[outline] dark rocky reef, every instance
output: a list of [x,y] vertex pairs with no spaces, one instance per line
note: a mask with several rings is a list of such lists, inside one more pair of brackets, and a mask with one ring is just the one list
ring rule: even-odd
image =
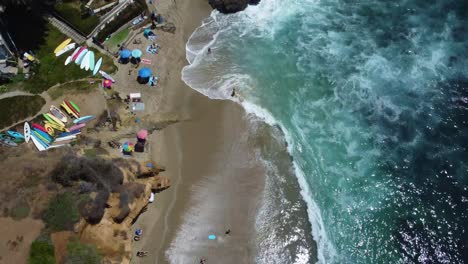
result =
[[213,7],[212,8],[216,9],[222,13],[227,14],[231,13],[235,13],[244,10],[250,3],[250,5],[254,5],[258,4],[261,0],[209,0],[209,4]]

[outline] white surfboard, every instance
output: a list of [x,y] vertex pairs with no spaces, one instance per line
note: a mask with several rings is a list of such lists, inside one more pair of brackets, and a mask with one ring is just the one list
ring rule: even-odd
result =
[[68,65],[71,61],[72,60],[72,56],[68,56],[66,60],[65,61],[64,65]]
[[93,71],[95,66],[94,52],[90,51],[89,62],[87,66],[86,65],[85,70],[89,70]]
[[75,61],[76,64],[79,65],[80,65],[85,55],[87,54],[88,50],[89,49],[84,49],[79,55]]
[[67,140],[76,139],[76,134],[72,135],[63,137],[56,138],[55,141],[56,142],[58,142]]
[[31,134],[31,139],[36,147],[39,151],[43,151],[47,149],[39,142],[39,141],[34,134]]
[[89,59],[91,52],[92,51],[88,51],[84,57],[83,58],[80,65],[80,69],[86,69],[86,66],[89,65]]
[[96,73],[99,71],[102,61],[102,56],[96,63],[96,64],[93,71],[93,76],[97,74]]
[[24,133],[25,141],[28,143],[31,137],[31,130],[29,125],[26,121],[24,124]]
[[77,43],[73,43],[69,44],[55,54],[57,58],[59,56],[60,56],[65,53],[75,48],[76,44]]
[[105,72],[101,70],[101,71],[98,72],[105,78],[112,81],[114,84],[115,82],[115,81],[110,75]]

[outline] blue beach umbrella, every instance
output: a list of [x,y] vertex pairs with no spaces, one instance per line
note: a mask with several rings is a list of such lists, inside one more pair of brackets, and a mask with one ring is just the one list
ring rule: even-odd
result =
[[138,72],[139,77],[144,78],[150,77],[151,75],[151,70],[149,68],[145,67],[141,68]]
[[120,56],[122,59],[126,59],[130,57],[131,55],[131,51],[127,49],[125,49],[120,52]]
[[140,58],[142,54],[142,51],[138,49],[134,49],[131,54],[132,57],[136,58]]
[[147,29],[144,30],[144,36],[148,36],[151,31],[148,27]]
[[208,236],[208,239],[213,240],[217,239],[216,238],[216,235],[212,234]]

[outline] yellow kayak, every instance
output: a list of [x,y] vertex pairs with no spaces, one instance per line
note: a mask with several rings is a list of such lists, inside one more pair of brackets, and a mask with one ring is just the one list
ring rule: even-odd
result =
[[75,113],[63,102],[61,105],[62,108],[65,109],[66,112],[70,115],[71,115],[76,118],[80,118],[75,114],[77,113]]
[[44,126],[44,127],[49,135],[52,136],[54,136],[54,130],[52,126],[48,123],[47,122]]
[[47,124],[51,127],[57,130],[67,132],[69,131],[64,127],[59,125],[54,122],[53,123],[49,121],[45,121],[45,124]]
[[54,53],[56,53],[64,48],[71,42],[71,38],[68,38],[55,48]]

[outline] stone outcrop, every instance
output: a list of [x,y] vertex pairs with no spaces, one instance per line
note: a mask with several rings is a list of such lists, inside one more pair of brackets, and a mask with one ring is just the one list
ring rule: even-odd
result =
[[250,3],[250,5],[254,5],[258,4],[261,0],[209,0],[209,4],[213,7],[212,8],[216,9],[222,13],[227,14],[231,13],[235,13],[244,10]]
[[[91,195],[93,198],[88,209],[91,216],[97,211],[102,212],[102,216],[89,217],[86,213],[75,227],[75,231],[82,242],[96,245],[98,249],[108,263],[130,263],[132,248],[132,242],[133,236],[130,231],[131,226],[140,214],[144,212],[149,202],[151,192],[158,192],[170,187],[170,180],[163,176],[158,176],[159,172],[164,170],[164,167],[155,166],[150,169],[136,162],[114,161],[114,163],[121,163],[119,167],[123,173],[124,181],[122,185],[116,188],[107,196],[104,210],[95,210],[94,207],[100,207],[101,202],[96,205],[96,201],[101,201],[104,195],[97,194]],[[99,222],[94,221],[99,217]],[[88,212],[84,210],[79,213]],[[97,197],[101,195],[101,199]]]

